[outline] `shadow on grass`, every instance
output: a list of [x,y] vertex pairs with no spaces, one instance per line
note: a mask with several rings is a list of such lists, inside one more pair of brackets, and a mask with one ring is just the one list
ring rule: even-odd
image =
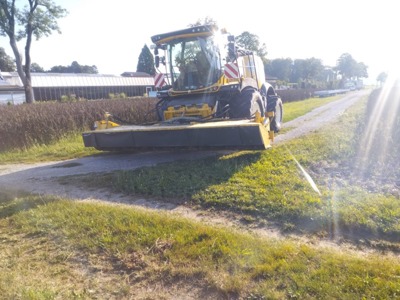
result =
[[6,190],[4,191],[0,191],[0,217],[1,219],[5,218],[10,217],[20,212],[25,211],[36,208],[36,207],[50,203],[57,200],[53,197],[43,196],[39,195],[24,193],[26,192]]
[[215,156],[197,160],[160,164],[155,167],[147,167],[129,171],[120,171],[113,173],[112,178],[108,178],[112,183],[114,191],[132,195],[137,194],[154,197],[160,199],[166,199],[175,203],[183,203],[192,199],[193,195],[214,185],[218,185],[227,181],[236,173],[240,172],[246,167],[251,165],[259,160],[261,156],[261,151],[243,151],[225,155]]

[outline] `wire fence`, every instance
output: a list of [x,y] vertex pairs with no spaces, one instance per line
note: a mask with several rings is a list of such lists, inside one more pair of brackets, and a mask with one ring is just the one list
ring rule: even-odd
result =
[[0,105],[7,105],[16,104],[20,104],[25,102],[25,95],[24,91],[0,91]]

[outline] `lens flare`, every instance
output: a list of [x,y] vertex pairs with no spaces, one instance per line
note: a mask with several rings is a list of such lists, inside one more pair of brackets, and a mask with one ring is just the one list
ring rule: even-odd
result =
[[314,191],[318,193],[318,195],[322,195],[321,194],[316,184],[312,178],[309,174],[301,165],[297,160],[292,154],[289,150],[289,153],[293,159],[296,163],[298,167],[299,168],[306,179],[307,181],[313,189]]

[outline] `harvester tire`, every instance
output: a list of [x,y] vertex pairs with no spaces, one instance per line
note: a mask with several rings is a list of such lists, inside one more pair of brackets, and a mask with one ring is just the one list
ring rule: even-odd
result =
[[277,133],[280,131],[282,125],[283,117],[283,106],[282,101],[280,97],[276,97],[276,101],[275,99],[272,104],[273,104],[272,109],[269,104],[268,107],[268,111],[273,111],[274,113],[274,115],[271,120],[270,126],[271,130]]
[[246,88],[236,97],[230,102],[229,116],[233,119],[249,119],[254,117],[257,111],[263,116],[265,113],[265,109],[261,95],[258,91],[252,88]]

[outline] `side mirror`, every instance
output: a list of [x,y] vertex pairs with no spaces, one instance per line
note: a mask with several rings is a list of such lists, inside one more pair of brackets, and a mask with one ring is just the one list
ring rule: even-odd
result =
[[155,64],[156,68],[158,68],[160,63],[160,59],[158,55],[156,55],[155,58]]
[[228,54],[231,61],[235,60],[236,58],[236,48],[234,43],[230,42],[228,45]]

